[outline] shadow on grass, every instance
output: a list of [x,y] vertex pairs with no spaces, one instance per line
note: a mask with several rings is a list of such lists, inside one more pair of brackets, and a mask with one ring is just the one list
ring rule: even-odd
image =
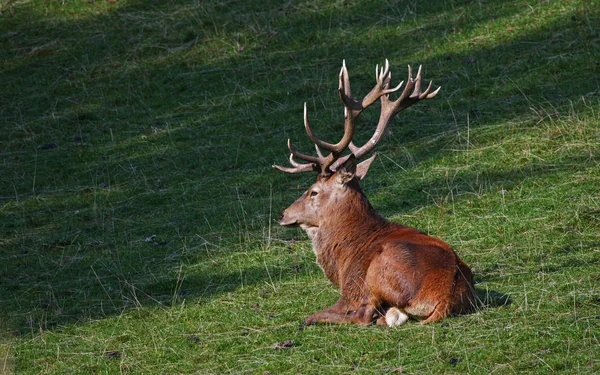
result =
[[[165,304],[176,294],[178,255],[187,243],[183,240],[172,240],[149,249],[138,244],[156,231],[173,239],[223,231],[225,238],[264,229],[268,196],[275,194],[275,213],[296,197],[298,179],[265,170],[286,160],[285,141],[290,138],[305,150],[311,149],[301,127],[301,103],[306,100],[315,109],[319,134],[328,139],[338,139],[340,120],[333,126],[322,126],[342,109],[335,94],[338,65],[347,57],[355,92],[367,93],[374,65],[389,57],[395,77],[406,75],[399,66],[413,59],[427,67],[427,78],[444,87],[441,99],[403,113],[397,122],[413,122],[411,126],[396,125],[395,136],[410,143],[454,127],[489,125],[519,120],[539,104],[558,110],[597,89],[598,66],[584,39],[594,32],[585,21],[598,19],[597,11],[574,11],[499,42],[478,42],[488,24],[514,22],[522,4],[505,0],[492,18],[475,4],[462,5],[463,17],[440,1],[423,2],[414,7],[367,2],[317,11],[308,3],[263,8],[250,1],[236,7],[200,5],[187,2],[143,2],[139,0],[102,15],[75,21],[63,16],[60,22],[16,9],[12,21],[4,24],[1,42],[7,62],[1,74],[7,86],[2,101],[3,122],[10,136],[3,143],[9,177],[0,183],[7,220],[2,224],[3,258],[2,279],[9,280],[1,291],[2,309],[14,329],[55,326],[119,313],[139,302]],[[240,281],[239,272],[217,268],[189,278],[183,284],[189,296],[211,297],[268,281],[269,275],[264,268],[245,266],[241,271],[249,277]],[[383,211],[398,214],[430,203],[422,192],[448,188],[444,180],[409,184],[410,206],[395,206],[389,198]],[[526,171],[484,172],[490,186],[518,184],[522,178],[557,172],[553,168],[535,167]],[[414,149],[414,157],[423,161],[448,153],[444,140]],[[452,49],[446,46],[471,34],[466,47]],[[476,177],[467,173],[458,177],[467,186],[474,185]],[[367,138],[369,132],[359,128],[358,139]],[[366,114],[364,123],[372,122],[376,115]],[[227,248],[221,257],[240,250]],[[161,275],[158,282],[152,281],[152,275]]]
[[478,304],[477,309],[478,311],[507,306],[512,304],[512,300],[510,296],[497,291],[491,290],[482,290],[476,288],[476,292],[478,300]]

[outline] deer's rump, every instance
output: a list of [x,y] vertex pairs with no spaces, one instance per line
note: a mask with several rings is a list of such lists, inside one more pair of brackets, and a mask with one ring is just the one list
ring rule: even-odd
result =
[[[419,319],[427,319],[437,310],[441,318],[449,314],[461,314],[469,311],[474,301],[472,275],[471,270],[458,257],[450,247],[443,242],[419,233],[416,236],[420,241],[409,240],[390,237],[382,240],[379,254],[373,258],[368,268],[365,280],[373,298],[373,303],[377,304],[384,308],[395,307],[402,309],[409,315]],[[422,241],[421,237],[425,237],[429,241]]]

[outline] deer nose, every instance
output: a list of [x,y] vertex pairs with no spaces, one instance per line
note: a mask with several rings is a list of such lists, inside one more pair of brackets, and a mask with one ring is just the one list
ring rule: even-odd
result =
[[281,215],[279,219],[279,224],[283,226],[287,226],[296,224],[296,220],[292,219],[294,218],[289,216],[291,215],[286,215],[285,210]]

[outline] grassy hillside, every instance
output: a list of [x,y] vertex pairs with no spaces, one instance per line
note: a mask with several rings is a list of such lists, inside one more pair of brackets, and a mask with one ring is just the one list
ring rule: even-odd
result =
[[[485,374],[600,373],[600,4],[597,0],[317,1],[282,1],[0,0],[0,353],[0,373],[116,374],[330,373]],[[302,150],[313,150],[301,124],[303,103],[307,103],[315,129],[322,138],[333,141],[341,135],[342,107],[337,94],[337,76],[343,59],[347,60],[354,96],[365,95],[374,83],[374,67],[389,58],[394,83],[406,77],[406,64],[423,65],[425,78],[442,87],[441,95],[401,113],[378,148],[379,156],[362,186],[373,204],[385,216],[446,240],[473,269],[483,306],[477,313],[425,326],[413,322],[397,329],[349,326],[298,327],[303,318],[333,303],[338,295],[315,263],[309,241],[300,230],[279,228],[275,219],[315,178],[309,174],[290,176],[270,168],[273,163],[287,164],[287,138]],[[376,107],[360,117],[357,141],[368,140],[378,115]],[[293,340],[289,348],[276,349],[274,344]]]

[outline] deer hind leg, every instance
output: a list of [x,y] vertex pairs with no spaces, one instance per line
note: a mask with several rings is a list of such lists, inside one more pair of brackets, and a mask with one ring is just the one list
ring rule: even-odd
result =
[[374,305],[370,305],[366,304],[361,306],[356,312],[353,318],[352,322],[357,324],[364,325],[369,325],[373,324],[374,318],[375,317],[380,315],[377,309]]
[[352,311],[348,312],[341,312],[324,310],[320,312],[315,313],[305,319],[304,323],[307,325],[314,325],[318,323],[330,323],[335,324],[350,323],[355,312]]
[[423,325],[430,323],[436,322],[448,316],[450,311],[449,306],[446,302],[439,302],[435,307],[433,312],[424,320],[419,323]]
[[314,313],[304,320],[305,325],[313,325],[317,323],[333,323],[338,324],[346,322],[348,320],[348,316],[353,313],[348,305],[348,303],[341,298],[334,304],[334,305],[322,311]]
[[304,322],[307,325],[313,325],[317,323],[330,323],[334,324],[353,323],[363,325],[368,325],[372,324],[374,317],[378,314],[375,306],[363,304],[358,307],[360,308],[353,310],[349,309],[348,304],[338,301],[336,304],[320,312],[315,313],[308,317]]

